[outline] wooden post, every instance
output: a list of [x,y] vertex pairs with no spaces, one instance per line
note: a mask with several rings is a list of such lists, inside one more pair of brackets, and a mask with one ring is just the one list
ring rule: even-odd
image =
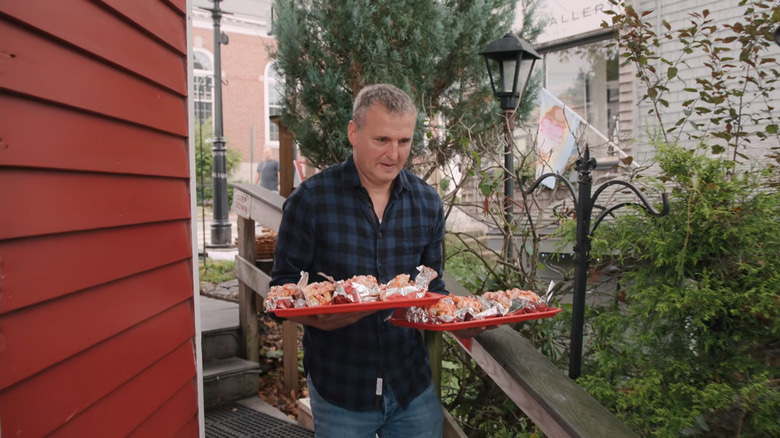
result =
[[441,397],[442,358],[442,350],[443,342],[442,333],[437,331],[423,331],[424,340],[428,353],[432,373],[432,377],[437,396]]
[[[246,359],[253,362],[259,363],[259,343],[257,309],[257,294],[243,282],[239,282],[239,322],[241,329],[241,342],[240,346],[242,356]],[[245,259],[254,261],[256,252],[255,237],[255,221],[239,216],[237,220],[238,247],[239,255]]]
[[[280,123],[280,116],[269,116],[270,121],[278,126],[280,135],[279,158],[279,194],[286,199],[292,192],[294,179],[293,138],[291,133],[287,127]],[[298,391],[298,332],[296,323],[289,321],[284,321],[282,325],[283,343],[283,356],[284,388],[288,391],[293,390]]]
[[294,175],[293,142],[293,138],[291,133],[287,127],[280,123],[280,116],[270,116],[271,122],[276,124],[279,128],[280,141],[279,150],[279,175],[280,195],[285,198],[291,194],[293,189]]
[[286,391],[297,391],[299,386],[298,372],[298,332],[297,323],[287,320],[282,323],[283,345],[283,359],[284,387]]

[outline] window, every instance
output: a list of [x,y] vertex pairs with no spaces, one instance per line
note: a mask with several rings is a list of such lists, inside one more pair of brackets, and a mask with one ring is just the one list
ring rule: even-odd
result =
[[[585,120],[594,128],[608,138],[614,133],[617,125],[619,106],[619,68],[616,50],[607,47],[607,42],[597,42],[589,44],[547,53],[545,55],[546,89]],[[603,143],[604,139],[592,138],[589,132],[586,136],[591,145]]]
[[213,98],[213,82],[214,78],[212,57],[210,53],[203,49],[193,49],[194,105],[195,119],[201,124],[212,118]]
[[[280,86],[280,79],[275,67],[275,63],[269,63],[266,68],[265,79],[265,110],[266,118],[272,116],[282,114],[282,105],[283,91]],[[266,127],[266,144],[278,146],[279,142],[279,127],[274,123],[267,120]]]

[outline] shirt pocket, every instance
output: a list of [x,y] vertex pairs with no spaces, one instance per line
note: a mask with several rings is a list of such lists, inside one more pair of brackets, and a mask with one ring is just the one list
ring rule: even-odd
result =
[[395,239],[398,249],[402,254],[407,255],[421,254],[430,241],[432,230],[430,226],[416,225],[396,230]]

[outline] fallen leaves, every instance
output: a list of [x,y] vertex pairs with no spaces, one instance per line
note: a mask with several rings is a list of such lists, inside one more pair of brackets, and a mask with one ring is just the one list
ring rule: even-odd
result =
[[[298,411],[297,399],[309,397],[305,376],[300,371],[298,375],[298,390],[284,390],[284,372],[282,360],[282,325],[266,315],[260,315],[260,344],[261,359],[268,365],[268,371],[259,377],[260,388],[258,396],[277,409],[293,419],[297,419]],[[299,334],[299,340],[298,351],[301,351]]]

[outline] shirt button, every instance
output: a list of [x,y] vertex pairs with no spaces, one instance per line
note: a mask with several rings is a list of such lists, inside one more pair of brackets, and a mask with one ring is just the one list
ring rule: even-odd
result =
[[380,240],[381,239],[383,238],[383,234],[381,231],[378,236]]

